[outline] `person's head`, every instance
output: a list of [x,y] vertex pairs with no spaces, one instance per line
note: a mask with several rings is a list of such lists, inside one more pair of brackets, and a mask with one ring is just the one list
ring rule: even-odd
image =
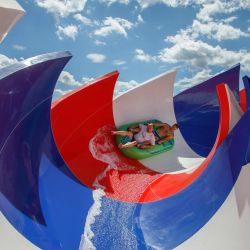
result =
[[178,130],[179,129],[179,125],[176,123],[172,125],[172,129],[174,130]]
[[152,133],[153,131],[153,124],[152,123],[148,123],[147,126],[147,131],[148,133]]

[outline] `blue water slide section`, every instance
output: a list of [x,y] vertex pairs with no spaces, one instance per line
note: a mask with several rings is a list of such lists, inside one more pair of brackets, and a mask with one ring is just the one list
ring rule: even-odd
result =
[[0,189],[2,194],[18,209],[31,218],[45,225],[45,222],[41,210],[39,198],[38,187],[39,164],[41,157],[44,138],[50,127],[50,110],[52,94],[58,77],[65,65],[72,56],[68,53],[54,53],[35,57],[5,68],[0,71],[0,115],[1,119],[0,128]]
[[173,196],[164,200],[152,203],[147,203],[138,205],[135,214],[136,227],[137,227],[136,233],[138,238],[145,240],[149,247],[164,249],[173,249],[193,235],[209,221],[227,198],[235,183],[243,166],[249,163],[248,153],[248,149],[250,141],[250,133],[249,129],[250,119],[250,113],[248,110],[221,145],[216,152],[213,158],[207,168],[197,180],[187,188]]
[[62,172],[50,161],[46,155],[42,155],[41,161],[39,166],[40,168],[39,189],[41,206],[46,223],[46,226],[42,225],[31,219],[17,209],[0,193],[0,199],[1,211],[11,224],[25,237],[41,249],[46,250],[74,250],[79,248],[81,237],[84,230],[84,225],[89,209],[93,203],[92,195],[92,191],[74,181]]
[[[250,78],[248,76],[244,76],[243,79],[245,89],[246,93],[246,107],[247,111],[250,111]],[[250,142],[248,146],[247,156],[246,156],[248,161],[250,161]]]
[[250,108],[250,78],[248,76],[244,76],[243,79],[243,81],[246,93],[246,104],[248,111]]
[[[52,250],[62,249],[69,250],[78,249],[89,209],[93,202],[92,191],[77,182],[71,174],[58,153],[51,130],[50,117],[51,99],[55,84],[61,71],[71,56],[67,51],[39,56],[0,70],[0,118],[6,122],[0,124],[0,210],[8,220],[17,230],[41,249]],[[130,235],[138,249],[153,249],[158,246],[164,249],[171,249],[190,237],[211,218],[224,201],[234,184],[242,166],[250,159],[246,157],[249,151],[249,128],[250,116],[248,110],[229,136],[219,148],[209,166],[197,181],[181,192],[167,199],[160,201],[143,205],[126,203],[112,200],[102,197],[102,211],[95,221],[105,219],[100,232],[94,235],[93,241],[99,250],[108,248],[107,238],[111,243],[118,239],[125,240]],[[202,121],[194,120],[194,116],[198,115],[202,118],[206,108],[211,108],[206,118],[212,123],[216,124],[212,114],[218,112],[217,100],[214,96],[215,88],[210,90],[211,103],[207,100],[199,100],[204,98],[206,87],[201,98],[198,94],[199,89],[192,92],[197,100],[191,98],[190,111],[189,115],[185,114],[187,96],[180,95],[175,102],[177,118],[185,134],[189,131],[183,122],[199,122],[203,132]],[[239,65],[229,70],[231,87],[237,95],[236,75]],[[186,134],[187,141],[193,145],[201,143],[195,136]],[[226,82],[227,76],[221,76],[217,83]],[[95,224],[92,228],[93,232],[99,225]],[[119,231],[118,223],[124,230]],[[209,133],[217,132],[212,129]],[[207,143],[208,139],[202,138]]]
[[210,79],[202,83],[184,91],[174,97],[174,106],[176,118],[183,136],[189,145],[195,152],[204,157],[208,155],[212,148],[216,139],[219,126],[219,104],[216,89],[216,85],[226,82],[238,100],[239,90],[239,78],[240,66],[239,64],[226,71],[217,75]]
[[83,231],[84,223],[88,210],[92,203],[92,191],[76,182],[58,153],[51,131],[50,112],[52,96],[57,79],[65,65],[72,56],[67,52],[60,52],[35,57],[1,70],[0,75],[0,116],[1,120],[0,127],[0,207],[1,211],[8,220],[17,230],[41,249],[78,249],[81,235]]

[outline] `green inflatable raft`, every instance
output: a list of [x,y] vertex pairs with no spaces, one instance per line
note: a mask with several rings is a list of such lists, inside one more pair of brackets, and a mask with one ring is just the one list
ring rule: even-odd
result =
[[[135,146],[136,147],[128,148],[123,148],[119,150],[126,156],[133,159],[139,160],[149,158],[162,153],[168,151],[172,149],[174,145],[174,139],[173,139],[158,145],[156,144],[153,148],[147,149],[141,149]],[[122,126],[118,128],[118,130],[127,131],[129,127],[135,125],[139,124],[156,123],[161,123],[161,121],[155,120],[147,120],[149,121],[145,121],[127,124]],[[127,138],[125,137],[120,136],[116,136],[116,142],[118,146],[120,143],[124,144],[127,142]],[[154,127],[155,130],[159,129],[157,128],[159,127]]]

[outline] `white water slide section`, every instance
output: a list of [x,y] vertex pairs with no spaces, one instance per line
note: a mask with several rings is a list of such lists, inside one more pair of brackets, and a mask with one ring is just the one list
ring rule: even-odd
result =
[[[171,125],[176,123],[176,119],[174,109],[173,97],[174,83],[176,75],[176,71],[172,71],[154,78],[116,98],[113,103],[113,109],[116,128],[127,123],[131,123],[137,121],[141,121],[155,119],[165,122]],[[155,171],[163,173],[172,173],[172,174],[184,172],[191,172],[202,164],[205,158],[202,157],[194,152],[185,141],[180,131],[179,130],[175,132],[175,145],[173,149],[169,151],[153,157],[146,159],[140,161],[143,165]],[[241,109],[230,89],[226,87],[230,104],[230,130],[233,128],[243,114]]]
[[231,191],[229,195],[226,200],[221,207],[208,223],[203,227],[195,234],[190,238],[175,249],[176,250],[238,250],[245,250],[249,249],[250,243],[249,231],[250,229],[250,191],[249,187],[250,171],[250,163],[249,165],[244,166],[234,187]]
[[0,211],[0,249],[5,250],[38,250],[40,249],[35,246],[17,231],[7,220]]
[[[149,80],[143,84],[131,90],[116,98],[113,103],[114,116],[116,127],[118,127],[124,124],[140,121],[155,119],[165,122],[171,125],[176,123],[176,119],[174,110],[173,97],[174,83],[176,75],[176,71],[172,71],[161,75],[155,78]],[[181,134],[179,130],[175,132],[175,145],[172,150],[150,158],[139,161],[147,167],[157,172],[166,173],[185,171],[189,171],[199,166],[204,160],[204,158],[195,153],[188,145]]]
[[14,0],[0,0],[0,43],[1,43],[10,30],[16,23],[25,13],[24,9]]

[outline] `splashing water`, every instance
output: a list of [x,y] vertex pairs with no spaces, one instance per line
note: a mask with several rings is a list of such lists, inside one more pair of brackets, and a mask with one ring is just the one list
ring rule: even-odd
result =
[[[104,249],[115,250],[119,249],[130,250],[137,250],[138,248],[137,238],[133,233],[133,226],[131,225],[133,214],[137,204],[128,203],[124,203],[106,198],[100,189],[93,191],[94,203],[90,209],[86,221],[84,231],[79,249],[80,250],[95,250]],[[119,217],[116,215],[119,214]]]
[[102,198],[105,194],[103,190],[102,189],[98,189],[93,191],[93,196],[94,202],[90,209],[89,209],[85,224],[84,231],[84,233],[81,240],[79,250],[96,250],[96,247],[93,245],[92,240],[94,236],[94,232],[92,231],[91,227],[95,222],[96,215],[97,216],[101,214],[101,200]]
[[101,186],[101,181],[108,177],[109,179],[109,184],[113,192],[109,192],[108,196],[114,199],[120,199],[133,202],[134,201],[138,201],[141,195],[145,189],[149,184],[160,176],[160,174],[153,173],[149,170],[145,168],[138,168],[133,162],[128,160],[117,151],[117,146],[115,145],[110,132],[114,127],[107,125],[98,129],[97,133],[92,139],[89,144],[89,149],[92,154],[94,158],[107,164],[106,168],[97,176],[93,184],[93,186],[97,188],[101,188],[108,192],[102,184]]
[[[122,249],[137,250],[139,245],[137,238],[134,234],[132,224],[134,211],[137,205],[136,203],[125,203],[110,199],[105,196],[105,187],[100,183],[108,174],[111,178],[113,187],[117,189],[117,185],[119,186],[121,194],[129,189],[129,195],[137,195],[141,193],[141,191],[138,192],[138,186],[131,189],[126,185],[120,185],[122,181],[126,184],[128,178],[133,178],[133,182],[141,176],[147,174],[147,170],[142,170],[138,173],[121,176],[117,173],[120,171],[135,170],[135,167],[126,163],[122,162],[121,158],[116,151],[115,146],[110,135],[110,131],[114,128],[110,126],[105,126],[100,128],[92,139],[89,144],[89,149],[95,159],[105,162],[107,166],[95,179],[93,186],[97,189],[93,191],[93,198],[94,202],[88,213],[85,224],[85,226],[80,245],[79,250],[87,250],[106,249],[113,250]],[[142,184],[142,189],[143,191],[148,184],[149,179]],[[117,214],[119,214],[119,218],[117,218]],[[144,249],[148,249],[145,245]]]

